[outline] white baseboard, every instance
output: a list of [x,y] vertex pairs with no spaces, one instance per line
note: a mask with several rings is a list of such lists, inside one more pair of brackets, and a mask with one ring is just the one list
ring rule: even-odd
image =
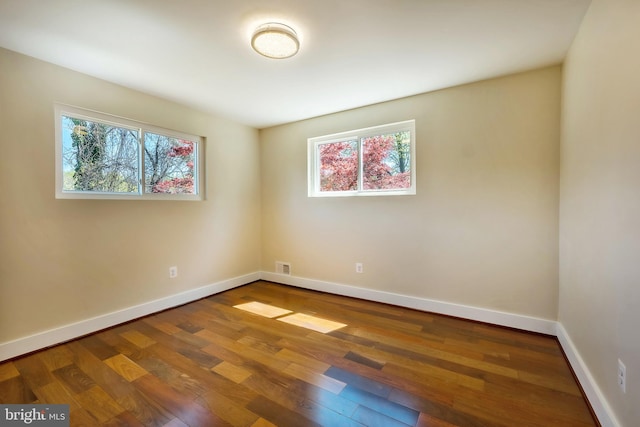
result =
[[558,321],[556,335],[579,382],[598,419],[603,427],[620,427],[621,425],[618,421],[607,401],[577,349],[562,324]]
[[125,322],[193,301],[255,281],[260,280],[261,274],[257,272],[222,281],[130,307],[45,331],[29,336],[8,342],[0,343],[0,362],[76,338]]
[[561,323],[555,321],[457,304],[369,289],[311,279],[304,278],[262,271],[261,279],[292,286],[391,304],[409,308],[494,324],[533,332],[551,335],[557,337],[602,427],[621,427],[608,403],[593,377]]
[[550,335],[556,335],[556,321],[509,313],[452,303],[376,290],[368,289],[346,285],[262,271],[261,279],[279,283],[309,289],[384,303],[435,313],[458,317],[498,325]]
[[557,337],[598,419],[603,427],[621,427],[615,415],[576,348],[561,323],[555,321],[446,302],[341,284],[262,271],[233,278],[88,319],[49,330],[8,342],[0,343],[0,362],[129,321],[170,308],[174,307],[262,279],[277,283],[389,304],[509,327],[527,331],[552,335]]

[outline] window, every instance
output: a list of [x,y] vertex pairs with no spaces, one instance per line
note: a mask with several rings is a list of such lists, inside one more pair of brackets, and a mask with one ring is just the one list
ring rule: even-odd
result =
[[203,200],[202,177],[203,142],[202,138],[156,127],[113,116],[56,104],[56,198],[162,199],[177,200]]
[[380,195],[406,195],[415,194],[415,120],[407,121],[308,139],[308,197]]

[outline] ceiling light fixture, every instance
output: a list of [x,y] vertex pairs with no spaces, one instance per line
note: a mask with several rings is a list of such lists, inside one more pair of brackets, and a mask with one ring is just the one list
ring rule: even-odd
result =
[[251,39],[251,45],[254,50],[265,57],[277,59],[281,59],[288,58],[294,55],[298,52],[300,44],[296,32],[289,26],[279,23],[272,22],[261,25],[255,30]]

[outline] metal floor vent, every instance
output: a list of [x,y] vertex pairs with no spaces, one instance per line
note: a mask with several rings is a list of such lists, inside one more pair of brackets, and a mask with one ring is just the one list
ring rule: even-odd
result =
[[291,274],[291,265],[290,263],[280,262],[276,262],[276,273],[280,274],[289,275]]

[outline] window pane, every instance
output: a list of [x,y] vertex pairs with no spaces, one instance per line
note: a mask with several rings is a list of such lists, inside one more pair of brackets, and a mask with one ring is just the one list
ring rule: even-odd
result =
[[150,193],[191,194],[196,194],[195,176],[196,154],[196,147],[193,141],[185,140],[152,133],[146,132],[144,138],[145,192]]
[[79,119],[67,116],[62,116],[62,155],[63,177],[63,191],[77,191],[123,193],[138,193],[138,132],[134,130],[97,122]]
[[410,131],[404,131],[395,133],[362,138],[363,152],[363,190],[388,190],[409,188],[411,184],[411,150]]
[[353,140],[351,141],[337,142],[318,145],[318,150],[320,165],[319,171],[320,175],[320,191],[352,191],[357,190],[358,168],[358,152],[357,141]]

